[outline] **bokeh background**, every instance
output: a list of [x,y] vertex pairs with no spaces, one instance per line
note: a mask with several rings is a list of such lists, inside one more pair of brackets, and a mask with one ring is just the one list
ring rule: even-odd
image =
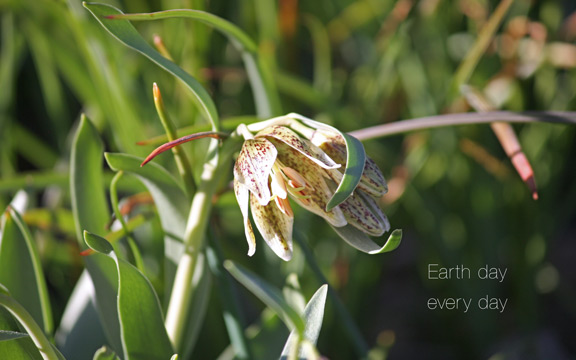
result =
[[[428,130],[365,141],[367,152],[383,170],[391,190],[380,202],[394,228],[403,228],[404,240],[393,253],[371,256],[362,254],[342,242],[322,220],[305,212],[296,212],[296,240],[303,243],[343,302],[376,359],[568,359],[576,357],[576,185],[576,128],[564,125],[536,124],[513,126],[535,173],[540,199],[534,201],[489,126],[483,125]],[[112,38],[76,0],[0,0],[0,208],[4,209],[20,189],[28,193],[30,201],[24,216],[39,244],[57,324],[83,267],[71,213],[68,180],[71,138],[81,113],[86,113],[99,130],[107,150],[144,156],[154,148],[135,144],[163,133],[152,99],[152,82],[158,82],[171,118],[182,128],[195,129],[203,125],[189,93],[177,80]],[[202,9],[232,21],[255,39],[271,69],[285,114],[294,111],[349,131],[405,119],[471,110],[454,86],[454,76],[500,1],[489,0],[343,0],[105,1],[127,12],[146,12],[177,8]],[[576,107],[576,2],[569,0],[514,1],[468,82],[486,95],[497,109],[575,111]],[[228,128],[255,115],[254,101],[240,55],[224,37],[204,25],[184,20],[168,20],[134,24],[148,41],[158,33],[175,61],[200,80],[211,94]],[[321,284],[299,245],[291,262],[283,264],[259,241],[256,256],[248,259],[240,213],[230,190],[220,195],[212,222],[212,235],[220,237],[226,256],[246,266],[281,288],[289,273],[297,273],[304,293],[310,296]],[[336,305],[329,300],[318,349],[329,359],[357,358],[356,346]],[[216,358],[229,344],[216,291],[195,354],[200,358]],[[485,265],[508,270],[503,282],[473,279],[428,280],[429,263],[449,267],[464,265],[473,271]],[[478,298],[486,296],[509,300],[504,311],[428,310],[428,298]],[[145,255],[154,252],[149,240],[160,228],[152,204],[140,204],[134,211],[149,217],[149,226],[136,234]],[[259,321],[263,304],[238,286],[247,325]],[[269,342],[277,341],[280,349],[288,333],[278,322],[268,318]],[[185,145],[196,169],[201,166],[205,142]],[[134,195],[143,189],[135,181],[122,182],[123,196]],[[176,167],[168,155],[157,160],[173,171]],[[149,255],[146,263],[153,275],[158,257]],[[109,182],[113,171],[106,168]]]

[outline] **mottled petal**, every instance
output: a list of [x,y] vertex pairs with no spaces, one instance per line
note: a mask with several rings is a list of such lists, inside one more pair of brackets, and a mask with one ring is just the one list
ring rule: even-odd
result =
[[308,187],[302,193],[309,198],[302,199],[295,197],[292,198],[301,206],[309,211],[322,217],[328,222],[334,226],[342,226],[346,225],[346,220],[340,209],[336,207],[330,211],[326,211],[326,205],[333,194],[326,182],[324,177],[325,171],[313,162],[299,152],[283,144],[276,144],[279,151],[278,159],[282,164],[295,170],[305,178]]
[[[331,158],[336,162],[345,165],[346,163],[347,157],[345,141],[341,135],[337,134],[328,133],[325,131],[318,130],[312,139],[312,142],[318,146],[322,150]],[[383,196],[388,190],[385,179],[381,171],[374,161],[367,156],[363,172],[358,188],[366,192],[372,196],[377,197]],[[336,172],[332,171],[332,175]],[[335,180],[338,184],[339,180]]]
[[243,145],[234,167],[234,178],[252,192],[263,207],[269,203],[271,196],[268,182],[270,173],[277,156],[277,150],[271,142],[265,139],[250,139],[245,141]]
[[389,229],[389,224],[384,214],[380,211],[375,210],[379,209],[372,199],[368,200],[369,196],[361,196],[360,191],[356,191],[345,201],[338,206],[342,211],[349,224],[371,236],[380,236]]
[[254,196],[250,196],[250,204],[253,218],[257,228],[268,245],[280,258],[286,261],[290,260],[292,255],[292,242],[293,218],[285,215],[278,208],[274,202],[266,206],[262,206]]
[[243,218],[245,234],[249,247],[248,255],[251,256],[255,253],[256,247],[256,243],[254,234],[251,223],[249,219],[249,201],[250,193],[248,189],[243,185],[239,183],[235,178],[233,182],[234,186],[234,190]]
[[302,138],[292,130],[283,126],[271,126],[263,130],[256,134],[256,138],[266,137],[275,139],[291,147],[317,164],[326,169],[339,168],[341,165],[337,163],[332,159],[323,151],[307,139]]

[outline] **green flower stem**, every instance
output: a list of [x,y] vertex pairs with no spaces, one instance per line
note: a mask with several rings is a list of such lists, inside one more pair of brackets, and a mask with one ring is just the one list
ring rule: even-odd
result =
[[167,312],[165,324],[169,336],[176,351],[182,349],[189,305],[193,292],[192,282],[195,267],[199,253],[203,250],[209,216],[212,209],[212,200],[219,184],[218,178],[241,143],[238,137],[231,137],[226,140],[221,148],[217,149],[218,140],[212,140],[211,147],[213,156],[205,163],[199,186],[193,198],[184,238],[185,251],[178,265]]
[[[174,147],[172,150],[178,169],[184,183],[187,194],[192,197],[196,190],[196,185],[192,173],[192,169],[184,151],[179,147]],[[176,128],[166,112],[160,90],[155,82],[153,85],[153,91],[154,101],[157,112],[165,131],[169,141],[172,141],[178,138]]]
[[45,335],[40,327],[22,305],[10,296],[0,293],[0,305],[4,306],[20,323],[24,328],[42,355],[43,359],[50,360],[58,360],[59,358],[51,343]]

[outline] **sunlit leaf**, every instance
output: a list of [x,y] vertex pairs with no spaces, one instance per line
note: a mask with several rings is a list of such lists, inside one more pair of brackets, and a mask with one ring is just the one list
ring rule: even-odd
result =
[[145,357],[152,359],[167,359],[174,353],[164,325],[164,320],[159,300],[152,286],[146,277],[132,265],[116,256],[111,245],[103,238],[85,231],[84,235],[86,243],[94,250],[111,258],[115,261],[118,274],[118,310],[124,354],[125,359],[137,359]]
[[51,333],[53,329],[52,316],[48,292],[36,243],[26,225],[19,214],[14,210],[10,208],[2,215],[2,230],[0,238],[0,281],[10,292],[13,297],[24,306],[46,333]]
[[179,79],[191,90],[204,114],[211,123],[215,131],[219,131],[219,122],[216,108],[209,94],[199,82],[192,76],[177,65],[164,57],[145,41],[129,21],[126,20],[106,18],[110,16],[123,14],[121,11],[109,5],[93,3],[84,3],[84,6],[89,10],[105,29],[125,45],[141,53]]
[[[328,290],[328,285],[322,285],[311,298],[304,310],[305,329],[303,338],[313,345],[316,344],[319,336],[323,321],[325,304]],[[298,344],[298,334],[292,330],[281,355],[281,359],[287,359],[292,350],[292,348]],[[299,358],[309,358],[311,354],[306,353],[302,347],[299,350]]]

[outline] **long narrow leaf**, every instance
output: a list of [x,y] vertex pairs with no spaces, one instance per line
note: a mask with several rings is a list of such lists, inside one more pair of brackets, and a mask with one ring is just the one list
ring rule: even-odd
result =
[[164,69],[178,78],[191,90],[204,114],[212,125],[214,132],[220,129],[217,110],[211,98],[208,93],[200,83],[192,76],[177,65],[164,57],[145,41],[129,21],[118,19],[111,19],[110,17],[124,14],[121,11],[109,5],[93,3],[84,3],[84,5],[100,23],[100,24],[122,43],[144,55]]
[[[267,66],[261,62],[256,43],[243,31],[231,22],[212,14],[203,11],[184,9],[179,9],[150,13],[114,15],[114,19],[132,20],[133,21],[178,18],[186,18],[202,22],[212,27],[226,36],[237,49],[241,53],[253,92],[258,115],[260,118],[267,118],[280,114],[280,101],[270,73]],[[90,9],[91,5],[86,5]]]

